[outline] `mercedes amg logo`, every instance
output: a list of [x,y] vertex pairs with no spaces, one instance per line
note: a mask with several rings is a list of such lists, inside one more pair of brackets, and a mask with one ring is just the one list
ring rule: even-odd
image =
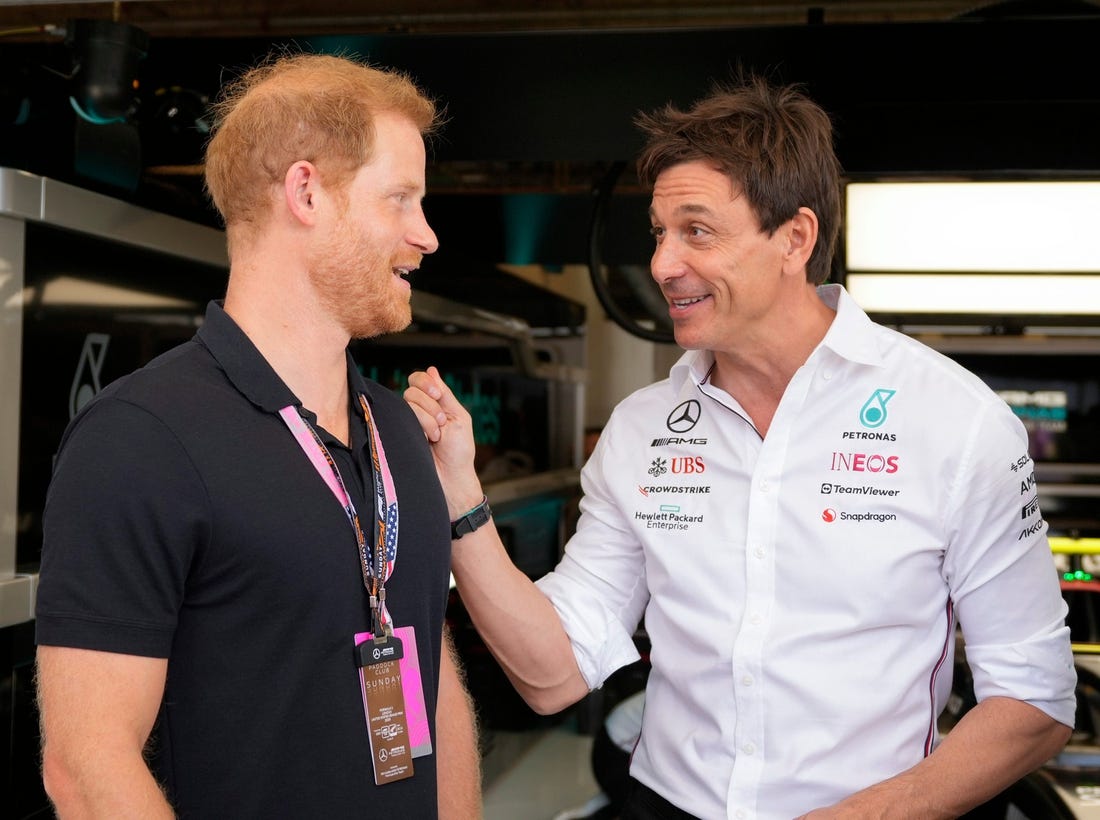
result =
[[701,415],[701,406],[697,400],[691,399],[681,403],[670,413],[666,421],[666,425],[670,431],[677,433],[686,433],[695,427]]

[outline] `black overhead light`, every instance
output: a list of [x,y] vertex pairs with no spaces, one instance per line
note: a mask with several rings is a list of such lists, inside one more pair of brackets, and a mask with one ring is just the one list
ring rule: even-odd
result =
[[71,76],[70,103],[81,119],[97,125],[127,122],[136,108],[137,65],[147,54],[149,38],[144,31],[128,24],[106,20],[90,19],[71,20],[67,26],[66,45],[72,49],[73,68]]

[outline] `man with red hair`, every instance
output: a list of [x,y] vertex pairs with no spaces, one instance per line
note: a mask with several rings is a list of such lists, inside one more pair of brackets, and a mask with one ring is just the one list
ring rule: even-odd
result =
[[444,817],[465,820],[480,813],[478,758],[470,706],[442,630],[449,579],[450,535],[443,495],[418,423],[400,397],[362,377],[346,350],[350,340],[399,331],[411,321],[408,276],[438,244],[420,204],[425,193],[425,137],[437,126],[436,108],[407,77],[331,56],[289,56],[252,70],[225,92],[207,153],[207,185],[226,225],[231,269],[224,303],[212,302],[195,338],[108,387],[73,420],[63,439],[47,503],[37,616],[38,668],[45,787],[60,816],[242,818]]

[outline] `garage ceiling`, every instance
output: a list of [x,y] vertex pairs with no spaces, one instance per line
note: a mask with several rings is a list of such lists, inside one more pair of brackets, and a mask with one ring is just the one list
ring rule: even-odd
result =
[[994,3],[969,0],[846,0],[842,2],[804,2],[800,0],[772,0],[768,2],[721,2],[717,0],[538,0],[403,0],[135,0],[119,2],[38,2],[0,2],[0,29],[57,25],[76,17],[107,18],[136,25],[155,37],[203,36],[210,37],[292,36],[325,33],[480,33],[510,31],[707,28],[794,25],[805,23],[874,23],[946,21],[998,6],[1002,15],[1041,10],[1044,14],[1073,13],[1087,0]]
[[[444,251],[427,258],[416,288],[461,301],[476,293],[480,307],[522,317],[536,327],[572,328],[584,321],[582,308],[501,271],[498,263],[558,265],[586,260],[598,244],[616,303],[632,316],[649,315],[634,279],[644,279],[650,243],[644,229],[646,197],[632,178],[630,161],[638,141],[633,115],[670,101],[686,104],[736,66],[766,71],[777,79],[803,83],[834,117],[840,158],[849,174],[1036,175],[1100,176],[1100,84],[1093,54],[1100,37],[1100,0],[849,0],[842,2],[675,0],[134,0],[130,2],[0,2],[0,164],[33,171],[201,222],[218,224],[200,186],[205,107],[227,77],[276,46],[356,54],[409,72],[447,106],[448,124],[433,146],[426,206]],[[71,20],[125,23],[149,35],[129,124],[90,125],[76,117],[68,102],[79,79]],[[592,204],[607,202],[598,220]]]
[[[484,268],[501,262],[558,265],[586,260],[590,247],[594,194],[621,164],[603,250],[608,265],[635,264],[648,253],[644,205],[629,172],[639,139],[632,117],[670,101],[685,105],[738,65],[804,84],[835,118],[840,159],[849,175],[1036,176],[1100,177],[1100,82],[1094,54],[1100,38],[1100,0],[849,0],[845,2],[717,2],[703,0],[138,0],[112,3],[0,2],[0,163],[129,198],[150,208],[217,224],[201,189],[202,115],[225,78],[279,44],[365,55],[375,62],[408,71],[447,107],[448,124],[432,148],[428,210],[449,258],[435,255],[440,294],[486,293]],[[70,104],[73,56],[59,34],[79,18],[115,20],[139,28],[151,37],[132,125],[91,126],[76,119]]]

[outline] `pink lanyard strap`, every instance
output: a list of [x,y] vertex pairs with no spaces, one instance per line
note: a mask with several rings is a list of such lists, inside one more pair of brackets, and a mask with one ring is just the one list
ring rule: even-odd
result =
[[293,405],[282,408],[279,413],[301,448],[344,510],[354,530],[364,584],[370,595],[373,622],[372,627],[376,635],[382,630],[391,631],[390,620],[385,602],[385,582],[393,572],[397,551],[399,512],[396,490],[380,436],[365,397],[360,393],[358,399],[363,412],[368,431],[375,498],[374,518],[377,526],[373,554],[368,553],[366,538],[360,525],[358,514],[332,456],[312,426],[302,418]]

